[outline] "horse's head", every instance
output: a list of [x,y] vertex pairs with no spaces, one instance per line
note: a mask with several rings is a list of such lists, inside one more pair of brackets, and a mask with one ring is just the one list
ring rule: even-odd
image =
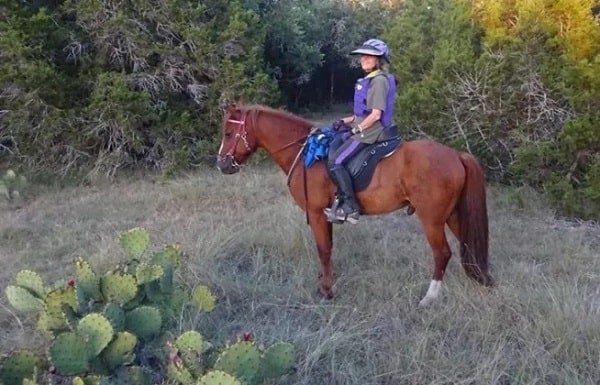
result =
[[221,144],[217,158],[217,166],[222,173],[228,174],[232,174],[239,171],[240,165],[244,163],[256,149],[256,141],[252,132],[249,128],[250,121],[249,116],[252,111],[244,108],[239,108],[235,106],[230,106],[225,110],[222,127],[222,139]]

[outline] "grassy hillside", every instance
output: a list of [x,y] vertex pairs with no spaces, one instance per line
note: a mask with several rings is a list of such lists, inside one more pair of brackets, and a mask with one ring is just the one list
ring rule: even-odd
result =
[[[589,223],[558,221],[538,197],[526,191],[511,192],[493,187],[489,191],[491,246],[491,271],[499,286],[489,292],[468,281],[456,256],[450,262],[441,301],[427,310],[416,307],[428,287],[433,262],[416,218],[402,212],[364,219],[357,226],[336,226],[334,258],[337,275],[337,298],[327,302],[316,296],[318,268],[315,248],[303,215],[286,193],[284,173],[272,166],[251,165],[235,176],[223,176],[212,168],[199,167],[194,173],[166,183],[140,176],[90,186],[37,190],[18,205],[0,205],[0,287],[4,288],[22,267],[40,271],[47,282],[66,279],[72,274],[71,260],[80,255],[88,257],[93,265],[107,267],[122,257],[115,236],[121,231],[138,225],[148,228],[156,245],[178,241],[190,256],[183,278],[192,286],[200,280],[211,285],[220,300],[214,313],[180,321],[182,328],[197,327],[212,341],[220,344],[250,329],[258,341],[291,340],[297,347],[299,359],[296,373],[280,379],[280,384],[599,384],[600,376],[600,229]],[[12,313],[3,294],[0,298],[0,354],[22,345],[44,348],[42,340],[31,334],[31,321]]]

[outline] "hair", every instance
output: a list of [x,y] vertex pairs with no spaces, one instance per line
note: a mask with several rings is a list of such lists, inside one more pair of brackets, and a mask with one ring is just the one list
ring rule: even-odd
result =
[[390,68],[388,61],[382,57],[379,57],[378,64],[378,69],[379,69],[385,72],[389,72],[389,66]]

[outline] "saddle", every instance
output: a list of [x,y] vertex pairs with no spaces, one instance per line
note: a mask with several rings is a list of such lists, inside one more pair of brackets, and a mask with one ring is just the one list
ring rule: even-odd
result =
[[370,145],[359,152],[350,160],[346,166],[353,180],[355,191],[359,192],[367,188],[371,180],[378,162],[382,159],[389,156],[394,153],[401,143],[401,139],[397,131],[397,126],[393,125],[384,130],[380,140]]

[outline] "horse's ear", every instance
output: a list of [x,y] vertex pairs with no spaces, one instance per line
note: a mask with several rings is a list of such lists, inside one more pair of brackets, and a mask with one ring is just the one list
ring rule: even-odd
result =
[[237,108],[236,103],[230,102],[226,103],[225,103],[220,106],[223,113],[224,114],[231,114]]

